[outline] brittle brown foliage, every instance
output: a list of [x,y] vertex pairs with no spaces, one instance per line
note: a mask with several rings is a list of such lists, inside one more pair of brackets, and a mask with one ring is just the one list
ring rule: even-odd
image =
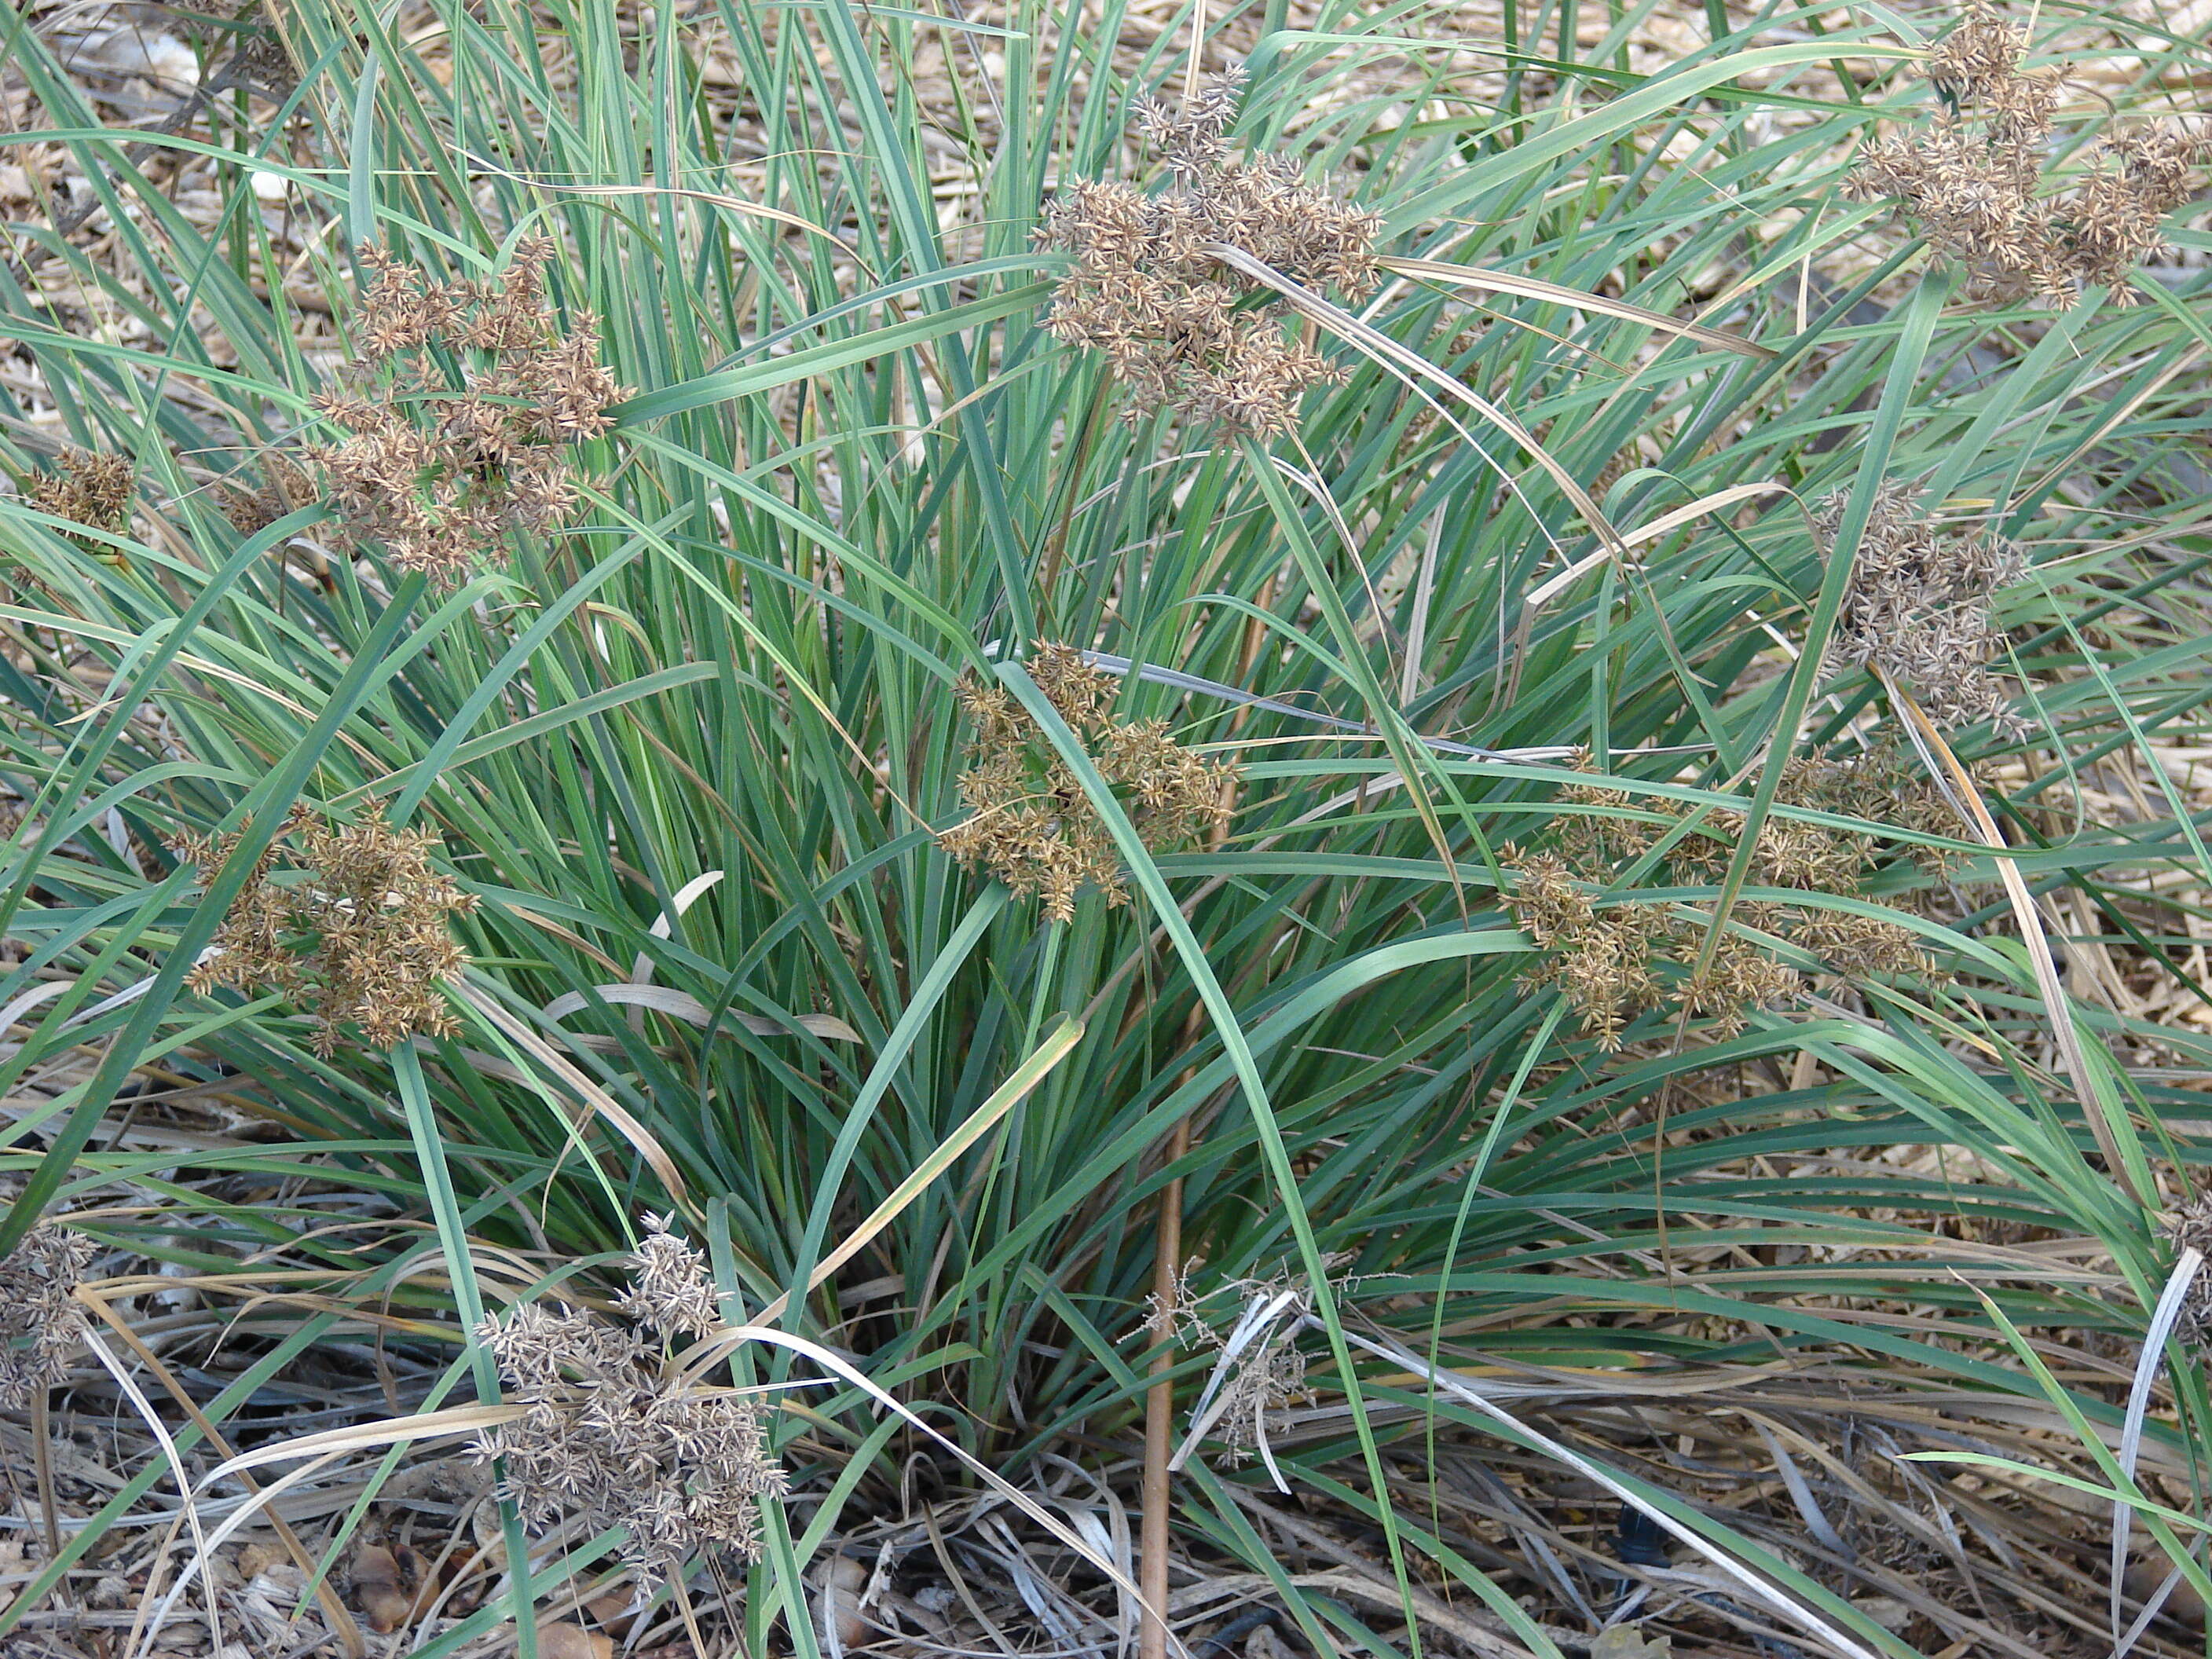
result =
[[[333,828],[297,811],[263,855],[188,982],[192,988],[272,989],[305,1003],[320,1019],[314,1042],[319,1053],[334,1053],[345,1026],[356,1027],[368,1047],[387,1049],[417,1035],[450,1036],[459,1024],[440,987],[459,975],[468,959],[450,932],[450,917],[473,910],[477,901],[429,865],[440,839],[430,831],[395,830],[374,809],[354,823]],[[216,838],[180,837],[178,850],[210,881],[240,844],[237,833]],[[280,860],[293,866],[286,879],[275,879]]]
[[1310,344],[1286,337],[1280,296],[1226,266],[1211,250],[1229,245],[1308,288],[1333,288],[1353,301],[1371,291],[1378,280],[1373,252],[1381,217],[1303,184],[1297,166],[1279,157],[1231,161],[1227,133],[1236,111],[1241,74],[1211,80],[1175,109],[1147,99],[1137,107],[1139,131],[1159,151],[1173,178],[1170,188],[1154,196],[1112,180],[1071,183],[1048,207],[1038,242],[1076,255],[1074,267],[1058,286],[1045,325],[1058,339],[1101,350],[1143,410],[1168,408],[1226,433],[1266,438],[1292,429],[1299,398],[1309,387],[1338,378],[1334,366]]
[[0,1267],[0,1410],[17,1410],[62,1380],[88,1321],[74,1294],[96,1249],[92,1241],[79,1232],[43,1221],[30,1230]]
[[578,498],[571,447],[610,428],[609,408],[629,394],[599,362],[596,319],[582,312],[559,318],[546,305],[544,274],[556,251],[551,238],[520,240],[507,270],[495,281],[437,283],[383,248],[365,246],[358,255],[373,276],[355,323],[350,385],[313,399],[319,414],[346,435],[307,452],[325,470],[343,524],[359,543],[380,543],[396,565],[455,586],[514,528],[545,532],[561,523]]
[[[1915,490],[1897,480],[1880,485],[1861,542],[1831,647],[1846,663],[1875,667],[1911,687],[1932,720],[1947,728],[1991,722],[2004,735],[2016,735],[2028,729],[2026,722],[2009,714],[2005,692],[1987,665],[2002,650],[2003,636],[1990,617],[1990,595],[2023,577],[2028,564],[2018,545],[2001,537],[1940,526],[1917,512]],[[1833,557],[1836,532],[1850,499],[1846,492],[1829,499],[1814,521],[1814,536],[1824,556]]]
[[1846,186],[1857,199],[1899,198],[1936,250],[1967,267],[1983,293],[2001,300],[2033,295],[2055,304],[2073,304],[2087,287],[2106,285],[2115,306],[2135,302],[2126,277],[2137,264],[2163,251],[2160,222],[2193,194],[2191,169],[2202,143],[2171,124],[2143,123],[2100,134],[2093,167],[2061,192],[2045,194],[2045,161],[2055,129],[2063,76],[2056,69],[2027,67],[2028,30],[1988,0],[1972,0],[1956,27],[1931,52],[1927,71],[1943,106],[1923,128],[1891,134],[1863,152]]
[[[1677,1002],[1723,1038],[1744,1029],[1749,1010],[1785,1003],[1800,991],[1802,975],[1757,939],[1739,932],[1723,933],[1703,975],[1686,982],[1662,975],[1660,962],[1695,963],[1711,922],[1695,913],[1678,915],[1633,896],[1601,905],[1597,896],[1614,884],[1621,866],[1650,854],[1691,809],[1660,797],[1638,795],[1632,805],[1663,822],[1626,815],[1632,799],[1620,789],[1596,783],[1568,787],[1561,799],[1592,810],[1564,821],[1558,852],[1504,851],[1516,885],[1504,900],[1540,949],[1540,959],[1523,974],[1528,984],[1556,984],[1601,1048],[1618,1048],[1626,1026],[1637,1014]],[[1780,805],[1939,835],[1957,830],[1956,820],[1939,793],[1881,749],[1844,760],[1802,757],[1788,762],[1776,796]],[[1788,940],[1845,975],[1915,973],[1925,965],[1915,933],[1900,923],[1814,905],[1766,899],[1739,901],[1730,916],[1759,934]],[[1856,897],[1883,850],[1873,834],[1770,814],[1752,851],[1753,885]],[[1713,884],[1724,874],[1747,821],[1737,809],[1707,809],[1664,855],[1683,884]],[[1942,850],[1912,848],[1912,856],[1931,870],[1943,867]]]
[[703,1337],[720,1325],[714,1287],[702,1253],[678,1237],[663,1218],[647,1216],[647,1239],[631,1259],[632,1285],[619,1305],[632,1323],[618,1324],[581,1311],[556,1311],[541,1302],[520,1305],[476,1334],[498,1364],[509,1402],[526,1408],[522,1417],[483,1432],[472,1450],[477,1458],[501,1462],[500,1496],[514,1503],[525,1524],[537,1530],[574,1513],[586,1517],[589,1532],[619,1526],[631,1534],[627,1558],[647,1581],[678,1575],[694,1557],[726,1554],[750,1562],[761,1552],[757,1499],[784,1491],[785,1475],[769,1455],[757,1408],[746,1395],[701,1382],[671,1348],[676,1339]]
[[[1110,904],[1126,902],[1126,882],[1118,852],[1074,775],[1028,714],[1000,687],[970,684],[961,690],[962,702],[975,724],[958,791],[975,816],[939,835],[939,845],[956,860],[981,865],[1018,894],[1042,894],[1048,920],[1071,919],[1078,894],[1087,884],[1103,890]],[[1120,722],[1112,717],[1116,686],[1073,646],[1046,644],[1029,660],[1029,672],[1048,700],[1082,740],[1086,752],[1121,800],[1147,848],[1159,852],[1186,842],[1227,821],[1233,764],[1193,753],[1175,741],[1164,720]]]

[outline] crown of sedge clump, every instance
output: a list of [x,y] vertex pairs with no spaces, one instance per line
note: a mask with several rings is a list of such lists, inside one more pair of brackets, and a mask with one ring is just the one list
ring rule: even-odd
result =
[[[2007,695],[1987,665],[2002,650],[2003,636],[1990,617],[1990,596],[2024,576],[2027,563],[2019,546],[2003,538],[1940,528],[1917,512],[1915,489],[1896,480],[1879,485],[1830,647],[1844,662],[1877,668],[1911,687],[1932,720],[1947,728],[1991,722],[2006,736],[2026,732],[2027,723],[2008,714]],[[1814,521],[1814,535],[1825,557],[1833,557],[1837,532],[1850,501],[1848,492],[1829,498]]]
[[[1126,901],[1125,878],[1118,851],[1075,777],[1042,732],[1003,688],[970,684],[959,695],[975,726],[957,788],[972,817],[938,836],[940,847],[957,860],[983,866],[1019,895],[1041,894],[1048,920],[1067,921],[1085,885],[1097,886],[1114,905]],[[1158,852],[1187,842],[1227,822],[1233,764],[1191,753],[1173,739],[1164,720],[1119,723],[1111,715],[1117,686],[1073,646],[1047,644],[1030,659],[1029,672],[1048,702],[1077,733],[1097,770],[1113,787],[1147,848]]]
[[[71,448],[62,453],[54,471],[33,476],[21,496],[33,509],[90,528],[117,535],[127,533],[137,469],[127,456]],[[67,538],[75,544],[103,557],[113,557],[114,550],[106,544],[73,536]]]
[[[193,988],[272,989],[305,1003],[319,1018],[314,1045],[325,1055],[335,1052],[345,1027],[356,1027],[368,1047],[386,1049],[417,1036],[452,1036],[459,1026],[440,987],[459,975],[468,959],[450,933],[449,919],[474,909],[477,900],[431,867],[429,856],[441,842],[431,831],[395,830],[374,809],[355,823],[334,828],[315,822],[302,811],[295,812],[264,854],[187,983]],[[235,850],[242,832],[216,838],[181,837],[177,849],[209,882]],[[276,879],[279,860],[293,866],[289,878]]]
[[757,1409],[748,1396],[690,1377],[670,1347],[677,1339],[703,1337],[720,1325],[714,1288],[702,1254],[674,1235],[667,1219],[647,1215],[647,1238],[632,1259],[632,1285],[619,1304],[626,1325],[532,1303],[476,1333],[499,1367],[508,1400],[526,1414],[481,1434],[473,1455],[501,1462],[501,1497],[514,1503],[526,1526],[538,1530],[571,1514],[582,1515],[592,1530],[620,1526],[630,1534],[626,1558],[647,1583],[680,1573],[694,1557],[727,1554],[748,1563],[760,1555],[759,1498],[784,1491],[784,1474],[769,1455]]
[[[1523,974],[1528,984],[1556,984],[1602,1049],[1618,1048],[1629,1020],[1677,998],[1722,1038],[1743,1030],[1750,1010],[1782,1004],[1799,993],[1802,976],[1754,939],[1733,932],[1723,935],[1702,977],[1672,988],[1656,968],[1662,960],[1692,963],[1702,951],[1708,923],[1678,919],[1633,897],[1601,907],[1595,896],[1613,883],[1618,867],[1652,850],[1666,828],[1624,813],[1632,806],[1677,819],[1688,814],[1674,803],[1594,783],[1564,789],[1562,800],[1594,810],[1564,821],[1559,852],[1504,851],[1516,884],[1504,900],[1540,949],[1540,959]],[[1776,798],[1780,804],[1937,834],[1958,826],[1939,793],[1883,750],[1845,760],[1808,757],[1788,761]],[[1926,966],[1915,934],[1899,922],[1769,900],[1739,902],[1730,914],[1747,928],[1796,944],[1845,975],[1912,973]],[[1753,848],[1750,878],[1755,886],[1856,896],[1880,851],[1873,836],[1770,815]],[[1684,884],[1711,884],[1722,878],[1747,820],[1735,809],[1709,809],[1667,854]],[[1914,848],[1912,855],[1929,869],[1943,868],[1944,854]]]
[[558,526],[578,497],[571,446],[604,433],[613,423],[606,410],[629,393],[599,362],[596,319],[584,312],[557,318],[545,305],[544,273],[556,250],[550,237],[520,240],[507,269],[496,281],[435,283],[385,249],[365,246],[358,255],[373,276],[354,326],[356,356],[347,389],[317,396],[313,406],[345,436],[307,451],[329,477],[331,494],[351,535],[362,543],[380,543],[398,568],[427,573],[444,586],[456,585],[514,528],[544,533]]
[[17,1410],[61,1381],[88,1322],[74,1293],[95,1252],[94,1243],[80,1233],[43,1221],[30,1230],[0,1266],[0,1410]]
[[1309,387],[1339,378],[1336,368],[1310,346],[1285,337],[1285,312],[1274,291],[1252,283],[1208,252],[1214,244],[1231,246],[1299,283],[1359,299],[1376,286],[1374,249],[1381,217],[1302,184],[1297,167],[1282,158],[1231,161],[1228,136],[1243,76],[1237,72],[1210,81],[1174,109],[1146,98],[1136,106],[1138,131],[1159,152],[1173,179],[1166,191],[1152,196],[1115,181],[1081,181],[1068,185],[1048,208],[1037,241],[1075,255],[1074,267],[1058,286],[1045,325],[1056,338],[1102,351],[1116,377],[1133,390],[1139,411],[1167,408],[1231,434],[1267,439],[1294,428],[1298,401]]
[[2056,120],[2061,76],[2056,70],[2027,68],[2027,28],[1985,0],[1973,0],[1959,23],[1931,52],[1927,72],[1942,102],[1942,111],[1920,130],[1893,134],[1863,152],[1846,185],[1856,199],[1899,198],[1936,250],[1967,267],[1984,292],[1996,299],[2033,294],[2055,304],[2072,304],[2087,286],[2106,285],[2115,306],[2135,302],[2125,278],[2137,264],[2163,251],[2160,222],[2191,196],[2191,166],[2203,145],[2170,124],[2140,124],[2099,136],[2093,169],[2061,194],[2044,194],[2043,165]]

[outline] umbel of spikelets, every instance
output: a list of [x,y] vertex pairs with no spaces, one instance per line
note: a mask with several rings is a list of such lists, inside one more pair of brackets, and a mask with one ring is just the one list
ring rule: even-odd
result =
[[473,1453],[501,1465],[500,1496],[514,1503],[526,1526],[538,1530],[574,1514],[586,1518],[589,1532],[617,1526],[629,1533],[625,1558],[647,1583],[678,1575],[696,1557],[756,1559],[760,1551],[758,1499],[783,1491],[785,1476],[768,1451],[759,1410],[750,1397],[689,1375],[674,1348],[680,1340],[702,1338],[720,1325],[715,1291],[702,1254],[674,1234],[669,1220],[647,1215],[647,1237],[630,1261],[632,1284],[617,1304],[621,1322],[538,1303],[522,1304],[477,1332],[499,1367],[507,1401],[524,1407],[524,1415],[480,1435]]
[[[187,983],[195,989],[274,990],[305,1004],[318,1018],[317,1051],[331,1054],[349,1029],[370,1048],[390,1048],[416,1036],[450,1036],[459,1028],[441,986],[460,975],[468,958],[450,932],[451,918],[473,910],[477,901],[429,863],[441,842],[431,831],[394,829],[374,809],[352,824],[331,826],[298,811],[263,855]],[[240,835],[182,837],[178,850],[210,881],[236,848]]]
[[[972,816],[938,836],[940,846],[958,860],[981,866],[1018,894],[1042,896],[1047,920],[1070,920],[1079,892],[1088,885],[1103,890],[1112,905],[1126,902],[1126,884],[1119,852],[1075,775],[1026,712],[1000,687],[969,684],[960,696],[975,727],[957,787]],[[1231,764],[1194,753],[1173,739],[1166,720],[1118,721],[1111,715],[1117,686],[1072,646],[1048,644],[1030,659],[1029,672],[1045,697],[1082,740],[1085,752],[1115,793],[1147,848],[1160,852],[1198,838],[1226,820]]]
[[1267,438],[1291,429],[1304,392],[1337,377],[1335,368],[1309,343],[1288,336],[1280,296],[1226,265],[1211,249],[1231,246],[1302,285],[1357,301],[1377,284],[1375,247],[1381,217],[1304,184],[1296,165],[1278,157],[1231,160],[1228,137],[1243,77],[1234,73],[1207,82],[1178,106],[1146,100],[1137,105],[1137,129],[1166,162],[1171,183],[1156,195],[1114,181],[1074,181],[1049,204],[1036,237],[1041,246],[1073,254],[1073,265],[1057,287],[1045,325],[1059,339],[1101,352],[1116,378],[1133,392],[1135,413],[1165,408],[1228,434]]
[[598,323],[587,312],[556,315],[546,302],[544,273],[556,250],[550,237],[520,241],[507,270],[495,280],[439,283],[381,247],[364,246],[358,255],[372,275],[354,325],[355,356],[343,387],[313,399],[319,414],[343,436],[305,452],[324,471],[343,528],[360,544],[380,544],[395,565],[455,586],[514,529],[544,532],[559,526],[578,499],[574,446],[604,433],[613,422],[607,410],[629,393],[599,362]]
[[2103,285],[2118,307],[2136,300],[2125,280],[2134,267],[2163,251],[2160,222],[2193,194],[2191,169],[2203,143],[2171,123],[2139,123],[2099,135],[2091,169],[2063,191],[2047,193],[2043,170],[2059,106],[2061,76],[2056,69],[2027,67],[2028,29],[1988,0],[1972,0],[1958,23],[1931,52],[1926,73],[1942,101],[1941,112],[1917,126],[1887,136],[1861,154],[1846,187],[1856,199],[1895,198],[1911,216],[1936,250],[1968,268],[1980,289],[1996,299],[2033,294],[2056,304],[2072,304],[2086,287]]

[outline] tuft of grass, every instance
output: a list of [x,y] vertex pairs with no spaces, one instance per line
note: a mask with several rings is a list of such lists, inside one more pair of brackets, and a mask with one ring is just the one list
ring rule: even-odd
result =
[[[287,1513],[312,1513],[319,1573],[404,1500],[394,1405],[428,1437],[498,1396],[496,1341],[550,1295],[617,1294],[641,1217],[665,1216],[711,1267],[734,1383],[781,1401],[764,1449],[790,1495],[759,1511],[758,1559],[688,1582],[714,1641],[815,1659],[840,1556],[997,1551],[1051,1616],[1011,1614],[1053,1642],[1105,1644],[1148,1623],[1116,1562],[1144,1472],[1168,1478],[1176,1640],[1264,1596],[1313,1651],[1413,1655],[1439,1639],[1553,1659],[1618,1613],[1710,1646],[1774,1631],[1843,1653],[2106,1638],[2113,1534],[1910,1460],[1962,1450],[2049,1474],[2142,1516],[2162,1552],[2204,1477],[2202,1356],[2154,1319],[2203,1151],[2204,744],[2212,485],[2200,464],[2211,309],[2201,263],[2108,270],[2059,312],[1963,302],[1926,243],[1848,188],[1880,125],[1929,112],[1920,38],[1771,3],[1730,15],[1668,62],[1638,64],[1650,0],[1601,19],[1507,4],[1495,39],[1455,33],[1445,10],[1267,11],[1152,36],[1120,3],[631,10],[600,0],[317,0],[269,13],[300,78],[277,101],[211,76],[171,134],[130,129],[70,72],[61,18],[0,19],[34,118],[5,146],[60,157],[98,206],[17,225],[0,437],[21,477],[69,442],[135,471],[127,519],[0,501],[0,771],[14,827],[0,872],[2,1242],[52,1215],[105,1253],[75,1294],[148,1317],[188,1291],[173,1342],[237,1357],[148,1391],[186,1486],[290,1432],[254,1392],[301,1375],[340,1379],[357,1454],[301,1466]],[[1109,200],[1155,216],[1226,164],[1163,114],[1236,57],[1245,91],[1200,135],[1372,238],[1376,287],[1210,225],[1177,274],[1302,366],[1260,419],[1176,381],[1134,395],[1127,355],[1073,343],[1070,216]],[[2021,580],[1967,584],[2001,698],[1917,720],[1897,663],[1853,646],[1869,583],[1895,586],[1886,491],[2021,550]],[[629,1592],[618,1530],[547,1533],[533,1547],[512,1509],[411,1642],[430,1659]],[[404,845],[425,861],[401,908],[466,964],[434,963],[439,1002],[333,1045],[336,944],[383,938],[303,843],[271,874],[284,825],[326,851]],[[105,1569],[171,1462],[70,1496],[74,1526],[0,1618],[1,1634],[58,1595],[66,1572]],[[1650,979],[1583,1030],[1562,922],[1663,922]],[[586,412],[516,432],[528,386],[489,335],[447,337],[494,312],[565,339]],[[2202,47],[2100,11],[2128,65],[2100,95],[2150,106],[2170,70],[2202,70]],[[1080,842],[1073,880],[954,855],[1014,802],[1025,855]],[[295,969],[275,981],[201,966],[257,915]],[[1821,795],[1805,783],[1885,744],[1895,783]],[[516,468],[562,451],[559,501],[518,511]],[[1024,1602],[969,1602],[947,1628],[972,1647]],[[979,798],[974,761],[1018,731],[1023,758]],[[343,365],[408,355],[357,410]],[[1841,972],[1838,938],[1886,941],[1885,972]],[[1036,1498],[1006,1520],[972,1463]],[[1176,1433],[1147,1435],[1146,1391],[1164,1377]],[[354,440],[408,447],[357,477]]]

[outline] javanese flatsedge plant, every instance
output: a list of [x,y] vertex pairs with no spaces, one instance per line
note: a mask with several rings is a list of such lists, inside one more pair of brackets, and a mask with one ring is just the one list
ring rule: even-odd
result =
[[[64,444],[131,465],[120,521],[0,500],[0,1179],[22,1182],[0,1234],[95,1225],[112,1276],[69,1294],[155,1329],[54,1381],[51,1415],[114,1480],[58,1486],[54,1549],[26,1557],[0,1638],[29,1637],[176,1526],[142,1611],[159,1641],[250,1602],[224,1569],[276,1516],[335,1574],[368,1531],[453,1550],[459,1589],[384,1636],[430,1659],[529,1641],[543,1622],[645,1652],[1212,1650],[1249,1611],[1300,1654],[1579,1656],[1621,1625],[1677,1652],[2113,1654],[2181,1659],[2195,1642],[2112,1569],[2112,1515],[1921,1468],[1957,1445],[2119,1491],[2088,1448],[2135,1447],[2133,1552],[2212,1481],[2202,1359],[2157,1310],[2190,1251],[2211,1054],[2196,937],[2211,883],[2194,757],[2212,746],[2212,488],[2200,454],[2212,275],[2144,240],[2165,152],[2041,153],[2039,70],[2118,141],[2206,71],[2200,43],[2130,14],[1653,13],[1319,9],[1147,20],[1122,9],[720,5],[641,21],[594,1],[426,0],[397,21],[349,0],[287,0],[274,17],[301,76],[288,113],[232,88],[150,154],[141,112],[81,76],[66,7],[1,22],[12,156],[83,175],[84,222],[10,207],[41,282],[0,285],[0,462],[30,489]],[[1917,133],[1931,50],[1960,98],[1958,166],[2044,162],[2016,295],[2066,289],[2063,313],[1958,304],[2001,244],[1962,221],[1943,259],[1848,195],[1866,144]],[[497,1489],[466,1522],[422,1496],[433,1460],[476,1445]],[[74,1271],[43,1232],[20,1268],[28,1306]],[[303,1600],[286,1651],[344,1630]],[[329,1419],[271,1420],[303,1389]]]

